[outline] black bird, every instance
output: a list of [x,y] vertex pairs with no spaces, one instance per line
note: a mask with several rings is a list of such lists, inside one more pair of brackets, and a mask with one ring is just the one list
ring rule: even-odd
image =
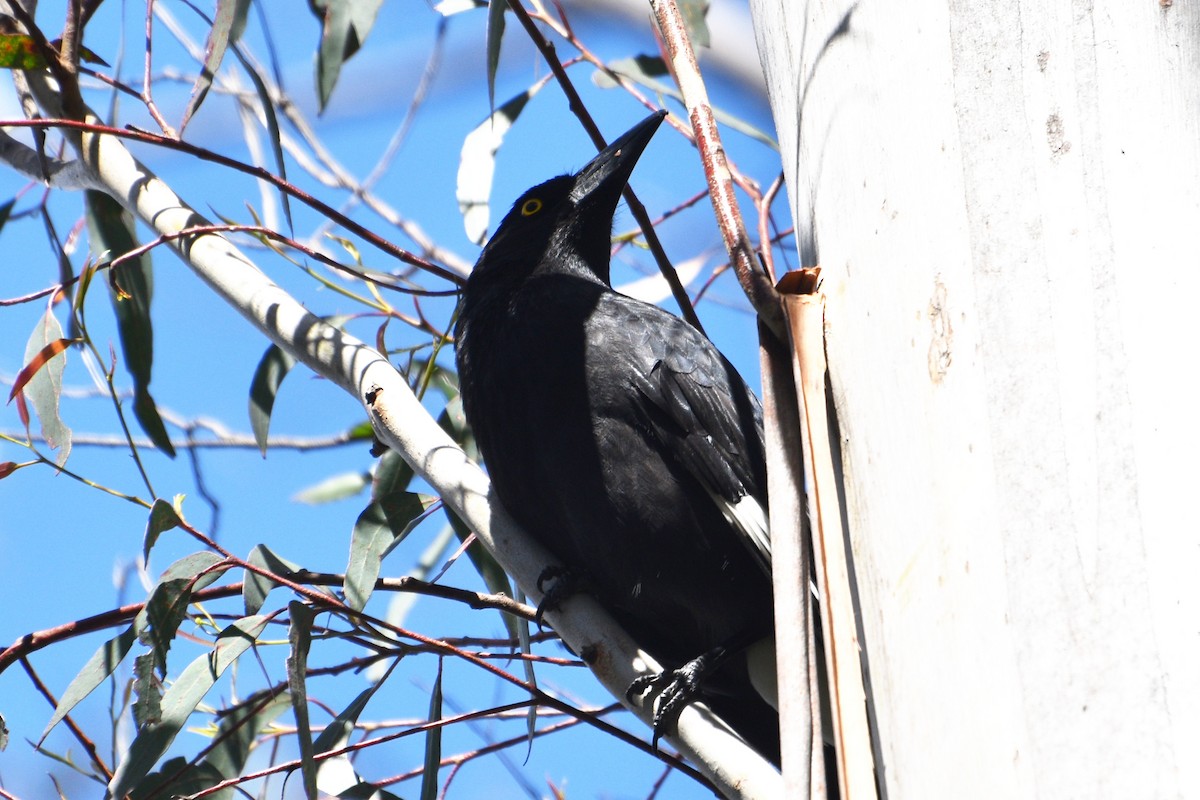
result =
[[465,412],[501,501],[517,521],[565,564],[572,585],[595,595],[639,645],[666,666],[666,680],[635,684],[631,691],[666,688],[656,718],[656,739],[686,702],[699,697],[763,755],[779,763],[778,715],[752,688],[744,655],[748,645],[772,635],[773,621],[761,405],[732,366],[700,331],[665,311],[613,291],[610,284],[611,235],[615,208],[636,162],[666,113],[659,111],[620,137],[577,173],[554,178],[521,194],[488,243],[466,284],[456,330],[456,352]]

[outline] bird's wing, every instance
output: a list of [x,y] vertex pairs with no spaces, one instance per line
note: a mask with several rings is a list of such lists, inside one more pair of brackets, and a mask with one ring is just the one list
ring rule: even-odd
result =
[[[615,316],[628,322],[618,326],[619,334],[634,340],[629,348],[618,348],[635,356],[631,369],[635,389],[642,402],[645,424],[682,465],[698,479],[721,509],[728,521],[747,538],[751,551],[769,571],[771,554],[765,503],[765,468],[761,404],[732,366],[706,337],[678,318],[652,306],[618,295],[621,311]],[[646,314],[651,315],[654,324],[646,325]]]

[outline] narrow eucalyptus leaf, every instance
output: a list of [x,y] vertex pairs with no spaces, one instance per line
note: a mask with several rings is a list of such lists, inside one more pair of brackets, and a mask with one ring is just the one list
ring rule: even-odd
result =
[[[271,696],[258,693],[244,700],[236,708],[221,712],[213,749],[203,763],[214,770],[225,779],[240,775],[245,766],[252,748],[257,742],[260,733],[265,729],[285,710],[291,707],[291,697],[286,691]],[[232,786],[226,795],[224,790],[213,797],[233,798]]]
[[249,412],[251,427],[262,455],[266,456],[271,415],[276,396],[283,380],[296,362],[294,358],[276,345],[271,345],[260,360],[253,376],[249,394]]
[[179,526],[181,522],[179,515],[171,504],[161,498],[155,500],[152,506],[144,535],[143,552],[143,559],[148,561],[150,552],[162,533]]
[[134,414],[143,430],[157,448],[169,456],[174,458],[175,452],[150,390],[154,353],[154,340],[151,310],[153,291],[153,270],[149,252],[130,257],[139,245],[132,216],[115,200],[102,192],[88,191],[85,196],[90,247],[93,257],[110,261],[121,259],[120,263],[109,270],[109,289],[124,358],[124,365],[134,384]]
[[198,111],[211,86],[212,82],[219,70],[225,54],[230,46],[237,41],[245,27],[246,17],[250,4],[249,0],[217,0],[216,10],[206,44],[204,61],[179,127],[181,135],[193,115]]
[[437,499],[429,496],[404,491],[387,494],[369,504],[356,521],[352,534],[350,555],[346,571],[344,586],[348,604],[357,611],[362,609],[372,593],[379,575],[382,558],[404,539],[420,519],[420,515]]
[[[247,615],[259,613],[269,592],[279,584],[275,581],[251,570],[245,570],[243,582],[243,598]],[[248,563],[279,575],[284,575],[298,571],[299,566],[277,555],[264,545],[260,544],[252,549],[247,559]]]
[[[52,450],[57,449],[56,463],[61,466],[66,463],[72,448],[72,431],[60,417],[59,406],[62,389],[62,378],[66,363],[65,348],[53,357],[49,358],[26,383],[23,390],[39,421],[42,435],[46,443]],[[40,318],[27,343],[24,363],[30,364],[49,344],[63,340],[63,330],[49,307]]]
[[197,706],[227,668],[251,647],[267,623],[267,618],[256,616],[239,619],[225,628],[218,637],[212,651],[197,658],[183,670],[161,699],[161,721],[140,731],[124,755],[108,785],[108,794],[113,797],[123,797],[146,776],[170,746]]
[[313,743],[308,711],[306,682],[307,660],[311,642],[312,625],[317,614],[311,607],[299,601],[292,600],[288,605],[290,615],[289,638],[291,653],[287,659],[288,684],[297,725],[297,739],[300,752],[301,771],[305,793],[308,800],[317,800],[316,766],[313,759]]
[[102,644],[74,678],[63,693],[48,724],[39,738],[39,744],[51,731],[80,701],[86,697],[110,676],[124,659],[138,638],[138,634],[145,621],[145,616],[143,611],[126,630]]
[[[466,136],[461,149],[456,189],[456,197],[468,239],[481,245],[487,236],[490,215],[489,204],[495,166],[495,158],[506,135],[529,100],[544,84],[539,82],[526,91],[512,98],[496,109],[478,126]],[[499,4],[503,7],[503,0],[496,0]]]
[[[420,796],[422,800],[438,800],[438,780],[441,758],[443,726],[436,726],[427,730],[424,764]],[[439,657],[437,673],[430,699],[428,722],[436,722],[442,719],[442,661]]]

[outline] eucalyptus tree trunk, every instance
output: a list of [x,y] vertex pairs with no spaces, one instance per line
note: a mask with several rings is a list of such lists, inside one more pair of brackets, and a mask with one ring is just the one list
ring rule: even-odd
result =
[[1200,524],[1196,510],[1200,426],[1196,409],[1200,281],[1200,5],[1167,1],[909,3],[751,0],[757,37],[779,134],[803,262],[823,266],[829,375],[841,446],[846,520],[857,585],[878,771],[886,798],[1171,798],[1200,787]]

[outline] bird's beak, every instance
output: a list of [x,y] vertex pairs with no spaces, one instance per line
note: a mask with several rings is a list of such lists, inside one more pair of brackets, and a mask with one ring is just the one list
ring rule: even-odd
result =
[[575,184],[569,197],[577,205],[586,201],[590,204],[607,199],[611,199],[611,207],[615,209],[617,200],[623,190],[636,163],[665,116],[667,112],[662,110],[655,112],[616,139],[576,174]]

